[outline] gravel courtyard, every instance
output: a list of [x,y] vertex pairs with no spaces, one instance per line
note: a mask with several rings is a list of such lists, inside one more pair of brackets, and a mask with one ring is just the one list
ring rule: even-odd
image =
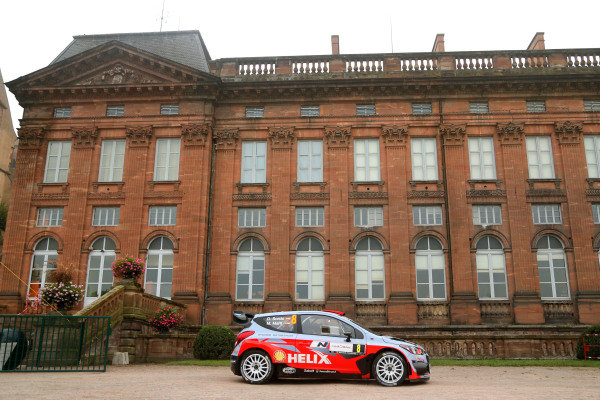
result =
[[448,366],[432,367],[432,381],[424,384],[411,384],[396,388],[384,388],[371,381],[277,380],[267,385],[255,386],[245,384],[226,367],[168,366],[152,364],[151,365],[109,366],[106,373],[0,373],[0,399],[196,399],[300,399],[412,399],[416,398],[439,399],[600,399],[600,368],[494,367],[466,367]]

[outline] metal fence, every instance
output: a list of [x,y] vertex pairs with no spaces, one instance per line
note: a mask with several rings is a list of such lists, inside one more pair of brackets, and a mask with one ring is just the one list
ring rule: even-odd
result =
[[81,371],[106,371],[108,352],[108,342],[110,334],[110,317],[96,316],[77,317],[73,316],[7,315],[0,315],[0,372]]

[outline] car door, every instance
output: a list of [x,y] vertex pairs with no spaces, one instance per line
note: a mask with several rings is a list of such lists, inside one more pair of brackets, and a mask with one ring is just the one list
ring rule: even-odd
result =
[[296,338],[296,346],[299,351],[294,364],[289,364],[295,368],[299,368],[305,372],[315,371],[315,373],[336,371],[342,373],[360,373],[356,361],[364,356],[366,341],[362,333],[347,323],[333,316],[316,314],[304,314],[299,316],[298,327],[298,334]]

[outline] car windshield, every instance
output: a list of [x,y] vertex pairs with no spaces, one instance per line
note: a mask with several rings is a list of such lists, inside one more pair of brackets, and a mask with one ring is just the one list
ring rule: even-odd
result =
[[378,334],[366,328],[362,325],[358,323],[352,319],[345,316],[343,316],[343,318],[351,322],[355,325],[359,327],[363,330],[369,333],[374,335],[378,335]]

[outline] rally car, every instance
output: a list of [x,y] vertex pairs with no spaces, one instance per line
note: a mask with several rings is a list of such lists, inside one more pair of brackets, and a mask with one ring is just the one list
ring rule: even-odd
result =
[[332,377],[375,379],[383,386],[397,386],[406,381],[427,381],[430,376],[429,358],[423,348],[413,343],[393,337],[377,335],[360,326],[340,312],[328,310],[267,313],[256,315],[235,311],[233,318],[236,323],[244,325],[244,329],[237,336],[231,358],[231,369],[233,373],[242,377],[244,381],[253,384],[264,384],[276,376],[280,378],[291,377]]

